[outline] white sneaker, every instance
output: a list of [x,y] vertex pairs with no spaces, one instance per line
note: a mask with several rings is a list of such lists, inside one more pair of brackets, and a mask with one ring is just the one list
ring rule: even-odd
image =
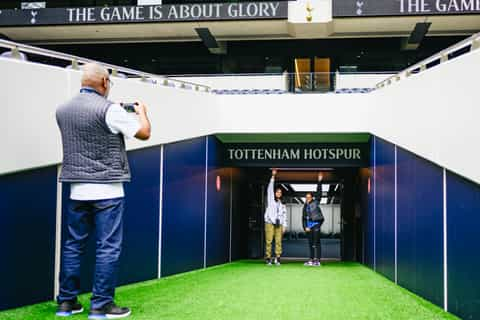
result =
[[305,265],[303,266],[313,266],[313,260],[309,259],[311,260],[309,260],[303,264]]

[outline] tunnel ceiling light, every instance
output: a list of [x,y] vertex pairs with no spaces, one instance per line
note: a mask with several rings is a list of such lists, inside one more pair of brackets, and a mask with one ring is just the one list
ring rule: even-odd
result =
[[[276,168],[279,171],[333,171],[336,169],[332,168]],[[270,170],[273,170],[274,168],[270,168]]]
[[315,184],[290,184],[291,188],[296,192],[315,192],[317,189],[317,185]]

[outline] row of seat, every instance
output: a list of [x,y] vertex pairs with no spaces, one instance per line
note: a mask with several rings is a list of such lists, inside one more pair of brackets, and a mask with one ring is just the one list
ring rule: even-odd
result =
[[288,93],[288,91],[280,89],[213,89],[211,92],[215,94],[224,95],[240,95],[259,94],[283,94]]
[[341,88],[343,89],[339,89],[335,90],[335,93],[338,94],[343,94],[360,93],[368,93],[376,89],[372,88]]
[[[282,89],[214,89],[211,93],[222,95],[240,95],[261,94],[285,94],[289,92]],[[333,93],[338,94],[366,93],[371,92],[374,88],[344,88],[333,91]]]

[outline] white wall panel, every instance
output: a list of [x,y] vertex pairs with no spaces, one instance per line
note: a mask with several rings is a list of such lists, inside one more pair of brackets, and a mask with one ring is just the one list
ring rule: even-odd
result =
[[347,74],[335,73],[335,88],[338,89],[366,88],[375,88],[376,84],[386,79],[392,75],[387,73],[381,74]]
[[280,132],[292,133],[297,132],[369,132],[370,126],[369,111],[372,100],[369,94],[288,94],[284,95],[219,95],[220,114],[220,125],[219,130],[224,133],[230,132],[234,133],[239,132],[259,133]]
[[474,181],[480,184],[480,151],[477,146],[480,138],[479,124],[480,112],[478,76],[480,72],[480,49],[472,52],[421,73],[402,80],[372,94],[372,104],[374,108],[371,132],[425,158]]
[[[60,137],[55,118],[56,107],[79,91],[81,72],[78,71],[2,58],[0,62],[0,96],[6,116],[0,117],[0,134],[4,137],[1,141],[2,156],[0,163],[0,174],[60,163],[62,154]],[[217,101],[215,95],[183,89],[166,87],[136,80],[117,78],[112,78],[114,82],[110,97],[115,102],[125,101],[130,102],[139,99],[147,104],[149,116],[152,123],[152,138],[146,142],[134,140],[127,142],[127,149],[134,149],[206,135],[215,132],[217,125]]]
[[1,152],[0,173],[11,172],[27,168],[44,166],[58,163],[61,156],[61,147],[59,131],[56,127],[55,112],[56,106],[68,98],[66,89],[68,81],[68,73],[64,69],[10,59],[0,58],[0,99],[2,112],[0,118],[0,148]]
[[172,77],[175,79],[201,84],[209,86],[213,89],[277,89],[288,90],[288,78],[287,74],[282,74],[280,75],[266,75],[262,76],[256,75],[245,75],[237,76],[233,75],[221,76],[208,76],[186,77]]

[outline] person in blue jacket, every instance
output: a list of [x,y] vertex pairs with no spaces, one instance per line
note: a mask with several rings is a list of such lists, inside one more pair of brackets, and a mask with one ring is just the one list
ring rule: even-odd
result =
[[322,189],[321,186],[322,175],[318,174],[317,196],[314,198],[311,192],[306,193],[306,203],[304,204],[302,217],[303,227],[308,237],[310,255],[310,259],[304,264],[307,266],[320,266],[321,252],[321,244],[320,240],[321,232],[321,226],[324,222],[324,218],[319,203],[321,196]]

